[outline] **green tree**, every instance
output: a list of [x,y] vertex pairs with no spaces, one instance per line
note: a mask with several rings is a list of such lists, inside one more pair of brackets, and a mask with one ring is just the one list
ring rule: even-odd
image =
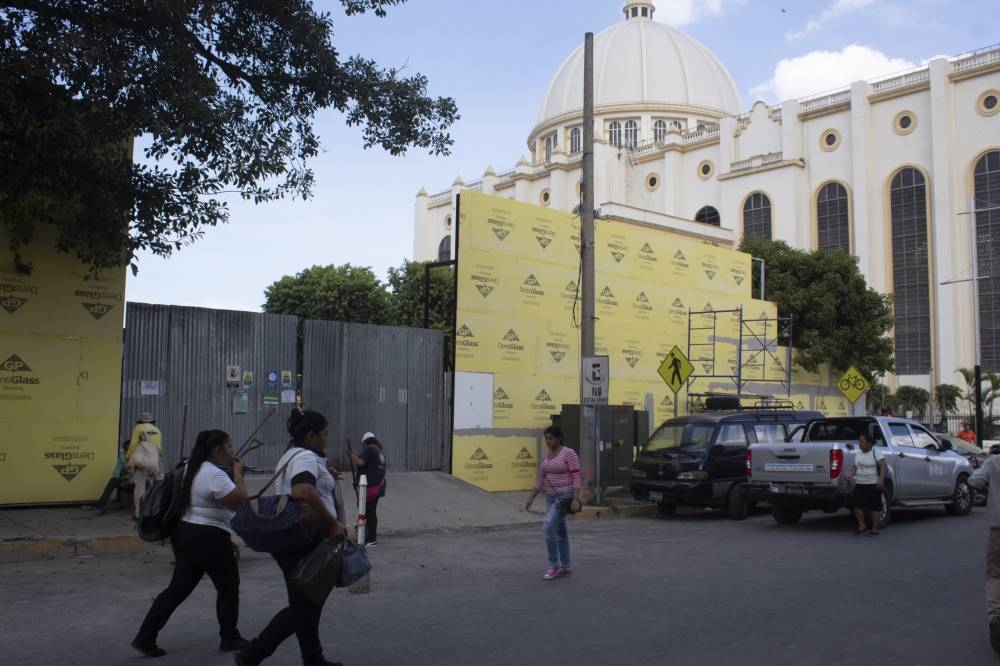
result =
[[[988,416],[992,416],[993,403],[1000,397],[1000,374],[992,372],[981,373],[981,381],[980,385],[982,404]],[[972,409],[974,409],[975,401],[974,386],[975,388],[975,376],[974,369],[970,368],[960,368],[957,370],[962,376],[966,385],[966,392],[962,397],[969,402]]]
[[949,412],[953,412],[957,411],[958,401],[964,397],[961,388],[952,384],[945,383],[939,385],[934,388],[935,401],[939,410],[943,415]]
[[912,386],[899,386],[896,392],[896,396],[901,406],[906,411],[912,410],[922,415],[929,403],[930,395],[926,389]]
[[265,300],[263,310],[270,313],[294,315],[302,318],[376,324],[391,324],[391,303],[385,287],[369,268],[346,265],[315,266],[304,270],[294,276],[285,276],[265,289]]
[[[142,249],[164,256],[199,237],[205,228],[229,219],[223,196],[234,193],[257,204],[288,196],[310,197],[314,176],[307,164],[322,148],[313,126],[316,112],[328,107],[343,113],[347,125],[360,127],[364,147],[380,146],[395,156],[413,146],[447,154],[453,141],[446,130],[459,116],[453,99],[429,97],[426,78],[418,74],[407,76],[361,56],[341,57],[332,43],[332,16],[314,11],[311,0],[182,0],[81,2],[77,0],[0,0],[0,151],[0,222],[15,252],[30,240],[37,223],[51,223],[58,231],[57,247],[99,268],[129,262],[136,271],[135,254]],[[378,16],[406,0],[339,0],[347,16],[372,11]],[[130,155],[133,139],[145,158],[134,164]]]
[[[387,280],[391,293],[390,322],[395,325],[410,327],[422,327],[424,320],[424,263],[404,260],[399,267],[389,267]],[[450,267],[439,267],[430,270],[429,317],[431,328],[451,333],[454,303],[454,270]]]
[[[766,282],[765,298],[777,304],[778,316],[791,318],[793,325],[793,344],[796,350],[795,362],[809,370],[814,370],[822,363],[829,363],[835,371],[842,371],[854,364],[870,379],[894,368],[892,340],[886,336],[892,324],[891,299],[869,288],[857,265],[857,259],[839,251],[804,251],[792,248],[782,241],[770,241],[747,237],[740,245],[740,251],[765,260]],[[759,275],[753,270],[753,294],[759,293]]]

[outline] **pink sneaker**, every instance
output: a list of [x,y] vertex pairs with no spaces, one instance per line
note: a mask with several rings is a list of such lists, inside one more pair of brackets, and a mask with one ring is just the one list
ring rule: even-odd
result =
[[543,579],[547,580],[551,580],[556,578],[560,576],[561,572],[561,568],[555,565],[551,565],[543,576]]
[[558,575],[562,577],[567,577],[572,575],[572,568],[560,567],[559,570]]

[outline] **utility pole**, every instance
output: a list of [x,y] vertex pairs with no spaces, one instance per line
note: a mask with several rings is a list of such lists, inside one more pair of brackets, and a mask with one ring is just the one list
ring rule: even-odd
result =
[[[585,35],[584,54],[582,178],[580,214],[581,230],[581,359],[578,365],[581,369],[580,386],[582,397],[584,388],[583,357],[594,356],[595,323],[594,230],[594,168],[593,33],[587,31]],[[597,450],[597,405],[580,404],[580,441],[581,465],[586,483],[593,481],[596,500],[600,501],[599,460]]]
[[975,414],[975,430],[977,441],[977,445],[982,446],[983,428],[981,357],[980,320],[978,260],[977,225],[976,215],[977,213],[975,195],[970,196],[971,234],[972,284],[972,293],[974,320],[975,359],[974,372],[975,388],[974,392]]

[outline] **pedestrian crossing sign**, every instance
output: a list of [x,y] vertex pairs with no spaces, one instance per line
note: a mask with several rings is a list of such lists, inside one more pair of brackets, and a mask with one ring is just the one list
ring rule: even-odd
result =
[[694,369],[686,355],[675,345],[661,363],[658,369],[658,373],[671,390],[676,394],[684,384]]

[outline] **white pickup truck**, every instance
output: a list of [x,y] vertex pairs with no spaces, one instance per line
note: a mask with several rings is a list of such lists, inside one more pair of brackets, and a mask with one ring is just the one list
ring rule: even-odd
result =
[[881,524],[889,524],[893,508],[943,506],[951,515],[968,515],[973,507],[967,480],[973,470],[965,458],[951,450],[949,444],[940,442],[920,424],[900,418],[866,416],[826,418],[806,423],[802,441],[754,443],[747,449],[746,460],[747,481],[740,486],[743,502],[766,501],[771,505],[773,518],[780,524],[795,524],[805,511],[818,509],[830,513],[850,507],[854,483],[845,478],[853,464],[859,436],[867,432],[883,454],[887,464]]

